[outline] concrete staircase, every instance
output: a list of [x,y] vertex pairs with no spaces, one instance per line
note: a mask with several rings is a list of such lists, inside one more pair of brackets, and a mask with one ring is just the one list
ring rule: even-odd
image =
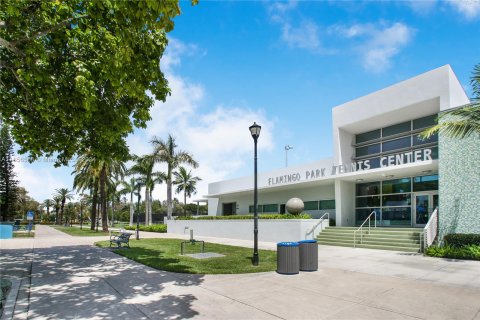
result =
[[[423,230],[422,228],[385,228],[379,227],[370,229],[370,233],[368,233],[368,228],[363,227],[363,240],[360,244],[360,231],[357,232],[356,237],[356,247],[361,248],[401,251],[408,252],[419,252],[421,247],[420,242],[420,235]],[[335,246],[354,247],[354,231],[358,229],[358,227],[326,227],[317,237],[319,245],[328,245]]]

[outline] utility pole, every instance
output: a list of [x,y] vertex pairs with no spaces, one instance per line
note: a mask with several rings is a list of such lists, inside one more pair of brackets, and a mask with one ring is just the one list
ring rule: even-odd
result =
[[288,167],[288,151],[292,149],[293,149],[293,147],[289,145],[286,145],[285,148],[285,167]]

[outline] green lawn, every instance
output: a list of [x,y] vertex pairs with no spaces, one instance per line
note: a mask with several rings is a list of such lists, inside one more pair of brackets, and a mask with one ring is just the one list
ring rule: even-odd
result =
[[[180,255],[180,243],[185,240],[176,239],[143,239],[139,240],[130,240],[130,248],[115,249],[114,252],[130,259],[151,267],[161,270],[183,273],[206,274],[230,274],[264,272],[276,270],[276,251],[260,250],[259,252],[260,262],[258,266],[252,266],[251,260],[253,249],[209,243],[205,243],[205,252],[213,252],[225,255],[225,257],[204,259],[197,259]],[[185,247],[185,253],[196,253],[201,252],[201,244],[192,245],[188,243]],[[105,247],[109,247],[109,241],[96,242],[96,246]]]
[[16,238],[21,238],[34,237],[35,233],[34,231],[30,232],[13,232],[13,237]]
[[88,227],[83,227],[83,230],[78,227],[69,227],[55,226],[51,226],[58,230],[73,236],[102,236],[109,235],[109,233],[107,232],[102,232],[101,227],[97,233],[97,231],[93,231]]

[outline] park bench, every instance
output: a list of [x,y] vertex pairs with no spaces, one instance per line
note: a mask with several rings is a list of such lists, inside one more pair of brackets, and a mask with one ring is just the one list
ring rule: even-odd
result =
[[117,247],[120,248],[123,242],[128,248],[129,246],[129,242],[130,236],[133,234],[129,233],[122,233],[118,235],[111,235],[110,238],[110,247],[111,247],[113,243],[117,244]]

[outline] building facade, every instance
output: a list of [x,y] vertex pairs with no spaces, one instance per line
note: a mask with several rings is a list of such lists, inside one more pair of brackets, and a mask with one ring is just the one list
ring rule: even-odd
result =
[[[300,197],[305,203],[305,211],[316,218],[328,211],[338,226],[355,226],[361,224],[370,213],[375,210],[378,224],[382,226],[422,227],[427,223],[429,216],[435,208],[439,207],[440,227],[441,232],[480,232],[480,214],[475,212],[480,202],[479,154],[480,146],[478,136],[460,141],[440,136],[423,139],[418,135],[427,128],[436,124],[438,113],[470,103],[468,98],[451,68],[447,65],[338,106],[332,109],[333,139],[333,157],[297,166],[293,166],[258,174],[259,213],[285,213],[285,202],[294,197]],[[210,215],[248,214],[253,212],[253,176],[209,183],[208,206]],[[465,222],[466,217],[477,220],[473,224]],[[464,193],[459,196],[456,191],[465,188]]]

